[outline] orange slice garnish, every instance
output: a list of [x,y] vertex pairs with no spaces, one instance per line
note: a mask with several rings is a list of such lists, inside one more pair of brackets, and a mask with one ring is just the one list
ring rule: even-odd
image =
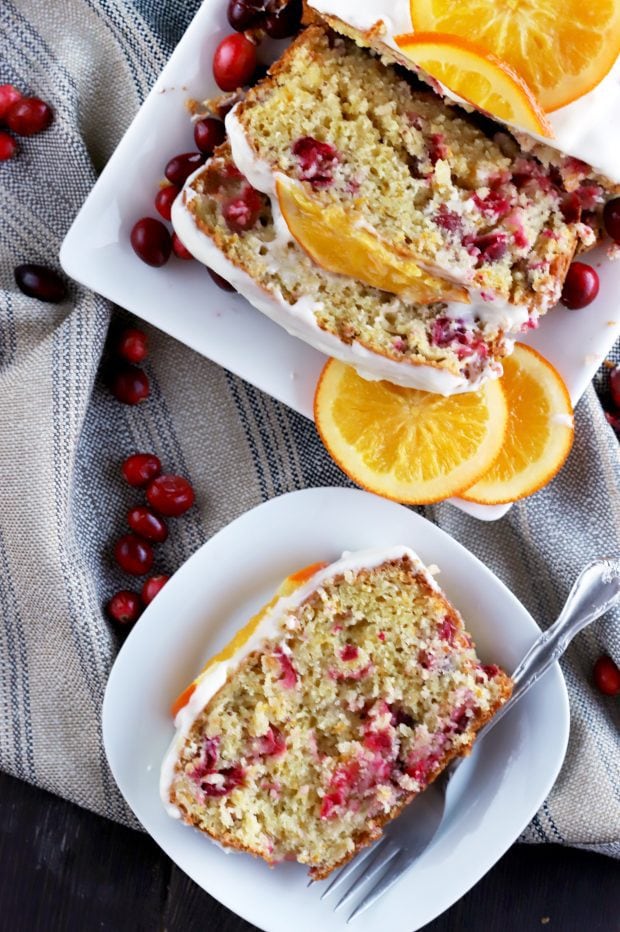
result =
[[396,386],[388,382],[366,381],[355,370],[336,360],[330,360],[323,370],[315,395],[314,410],[317,429],[329,453],[344,472],[357,484],[381,496],[408,504],[426,504],[442,500],[471,485],[470,476],[483,476],[500,452],[508,415],[503,391],[498,381],[489,381],[478,391],[445,397],[427,392]]
[[273,598],[256,613],[233,637],[222,650],[209,659],[199,674],[174,701],[171,706],[171,713],[174,718],[180,710],[186,706],[198,685],[207,673],[216,665],[232,658],[248,641],[272,606],[281,598],[290,595],[328,564],[324,562],[316,562],[291,574],[282,582]]
[[515,70],[495,55],[486,51],[481,47],[459,37],[447,34],[417,33],[396,36],[395,40],[403,54],[419,68],[440,82],[465,101],[501,120],[542,136],[553,137],[553,131],[540,105],[525,82]]
[[439,301],[456,301],[469,304],[469,296],[464,288],[425,272],[414,260],[390,248],[372,231],[364,226],[359,216],[336,205],[324,205],[307,194],[302,185],[282,176],[277,179],[276,186],[280,209],[292,236],[316,264],[327,271],[347,276],[368,285],[400,296],[405,300],[415,303],[427,304]]
[[566,386],[557,372],[549,362],[531,348],[517,343],[512,355],[503,361],[504,375],[501,380],[508,404],[508,423],[503,447],[500,454],[488,471],[477,483],[460,496],[466,500],[483,504],[504,504],[526,497],[547,484],[562,467],[571,449],[574,433],[572,407]]
[[620,51],[620,0],[528,0],[524,2],[499,3],[494,0],[410,0],[411,19],[415,32],[430,31],[452,34],[475,42],[507,63],[521,75],[546,112],[555,110],[581,97],[597,85],[611,69]]

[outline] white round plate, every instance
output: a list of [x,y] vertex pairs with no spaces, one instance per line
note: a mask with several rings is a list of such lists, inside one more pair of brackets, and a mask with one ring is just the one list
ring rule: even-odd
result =
[[[153,203],[165,165],[173,155],[194,149],[192,127],[185,105],[187,98],[205,99],[219,94],[211,73],[212,54],[222,37],[231,32],[226,20],[226,0],[205,0],[78,214],[63,243],[60,256],[62,266],[69,276],[156,326],[311,419],[314,390],[326,358],[315,349],[293,337],[238,296],[220,291],[201,266],[172,258],[166,266],[158,269],[145,265],[134,254],[128,238],[135,220],[146,215],[157,216]],[[603,250],[597,250],[587,260],[597,266],[601,281],[600,294],[594,303],[580,312],[557,308],[543,319],[540,329],[522,338],[547,356],[563,376],[575,405],[620,333],[617,295],[620,290],[620,263],[606,261]],[[510,506],[482,506],[453,499],[452,504],[483,520],[495,520],[505,514]]]
[[[336,559],[345,550],[402,544],[412,547],[426,564],[437,564],[441,570],[438,582],[463,615],[484,662],[497,662],[510,672],[540,631],[535,622],[514,596],[481,562],[447,534],[407,508],[355,489],[324,488],[298,491],[268,501],[240,517],[201,547],[178,571],[143,614],[126,641],[111,672],[103,706],[103,736],[108,761],[120,789],[143,826],[174,862],[207,892],[248,921],[268,932],[343,932],[347,916],[333,911],[329,900],[321,901],[322,882],[307,888],[307,875],[303,867],[288,862],[273,869],[246,854],[227,854],[199,832],[168,817],[158,795],[159,766],[173,734],[169,705],[206,662],[273,594],[280,582],[292,571],[316,561]],[[545,799],[558,774],[567,746],[569,723],[568,699],[562,675],[556,665],[475,749],[452,780],[444,821],[435,839],[412,870],[377,904],[353,923],[358,932],[413,932],[444,911],[480,879],[516,839]]]

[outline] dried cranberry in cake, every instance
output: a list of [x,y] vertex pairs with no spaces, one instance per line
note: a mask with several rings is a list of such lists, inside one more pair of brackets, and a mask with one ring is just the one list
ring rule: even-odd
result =
[[281,674],[279,678],[281,685],[286,689],[291,689],[296,686],[298,677],[294,666],[290,658],[281,646],[274,651],[274,655],[281,667]]
[[155,206],[158,212],[164,219],[169,221],[171,218],[171,209],[173,203],[180,191],[180,187],[170,184],[161,188],[158,192],[155,198]]
[[235,233],[243,233],[253,228],[258,220],[262,205],[262,201],[258,191],[246,184],[238,196],[224,200],[221,208],[223,216],[229,229]]
[[445,140],[444,134],[440,133],[435,133],[430,136],[427,142],[429,158],[432,164],[435,165],[437,161],[447,159],[449,155],[449,150]]
[[599,278],[595,269],[585,263],[573,262],[569,268],[562,288],[561,302],[565,307],[572,310],[581,309],[592,303],[599,293]]
[[326,188],[334,183],[334,171],[340,161],[340,157],[334,146],[328,143],[320,141],[311,137],[303,137],[295,141],[292,147],[293,154],[298,159],[300,168],[299,176],[301,180],[308,181],[316,189]]
[[620,243],[620,196],[608,201],[605,205],[603,213],[603,220],[607,234],[615,241]]
[[128,483],[134,487],[145,487],[151,481],[161,474],[161,462],[158,457],[151,453],[137,453],[128,457],[123,463],[121,468],[123,476]]
[[462,218],[455,212],[451,210],[444,204],[440,204],[436,214],[433,217],[435,224],[448,232],[455,233],[460,231],[462,227]]
[[508,248],[507,237],[506,233],[499,231],[472,236],[467,236],[463,238],[463,243],[469,247],[469,251],[477,258],[477,266],[487,263],[500,261],[506,254]]
[[502,217],[510,211],[512,204],[512,199],[500,189],[492,189],[482,198],[477,192],[473,194],[473,201],[482,213],[491,218],[497,219]]
[[32,97],[33,98],[21,98],[12,104],[5,115],[5,120],[9,128],[18,135],[29,136],[43,131],[51,125],[54,115],[51,107],[41,99]]
[[214,149],[222,143],[226,136],[225,126],[222,121],[208,116],[207,118],[197,121],[194,126],[194,141],[199,151],[206,156],[212,155]]
[[439,317],[432,323],[430,333],[430,342],[434,345],[441,347],[450,347],[455,353],[458,359],[463,359],[473,355],[485,358],[489,352],[485,341],[461,320],[447,317]]
[[258,756],[272,756],[277,757],[283,755],[286,750],[286,740],[279,729],[276,726],[270,725],[266,733],[253,741],[253,752]]
[[200,784],[201,789],[206,797],[220,797],[225,796],[232,792],[235,788],[243,784],[245,776],[244,770],[240,767],[230,767],[206,775]]
[[10,134],[4,132],[0,132],[0,161],[7,161],[16,155],[18,151],[18,147],[17,143]]
[[257,64],[257,58],[256,47],[242,34],[236,33],[224,38],[219,44],[215,52],[213,62],[213,74],[216,82],[223,91],[233,91],[249,83],[253,77]]
[[170,256],[172,245],[170,233],[162,222],[150,217],[145,217],[136,222],[131,230],[130,239],[133,250],[143,262],[154,267],[161,267],[167,262]]
[[187,152],[175,156],[168,161],[165,170],[165,176],[172,184],[178,187],[182,187],[188,177],[204,163],[205,159],[204,155],[200,152]]

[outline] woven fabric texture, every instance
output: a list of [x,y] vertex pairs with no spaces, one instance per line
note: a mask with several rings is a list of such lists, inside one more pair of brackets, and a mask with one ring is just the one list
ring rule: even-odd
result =
[[[150,331],[152,397],[135,410],[112,400],[97,375],[112,310],[103,299],[76,286],[63,305],[42,304],[21,294],[14,285],[13,266],[26,261],[56,265],[60,244],[76,212],[198,6],[198,0],[62,0],[4,0],[0,5],[0,83],[10,82],[53,103],[56,122],[44,135],[23,140],[20,159],[0,165],[0,588],[0,768],[106,816],[135,826],[107,768],[101,741],[100,712],[106,680],[119,645],[100,608],[119,584],[129,586],[106,556],[135,497],[119,478],[119,462],[135,449],[156,451],[171,470],[195,479],[198,504],[161,549],[160,571],[173,571],[212,534],[252,506],[287,491],[311,486],[348,484],[321,446],[311,423],[157,331]],[[494,524],[482,524],[445,504],[420,510],[480,557],[507,584],[543,627],[553,622],[579,569],[591,558],[618,550],[620,457],[617,440],[606,422],[593,388],[578,405],[576,443],[567,465],[552,484]],[[544,806],[524,833],[524,841],[566,843],[620,856],[620,703],[597,694],[589,682],[595,658],[604,651],[620,662],[620,615],[611,615],[579,636],[562,662],[571,700],[572,725],[569,750],[559,778]]]

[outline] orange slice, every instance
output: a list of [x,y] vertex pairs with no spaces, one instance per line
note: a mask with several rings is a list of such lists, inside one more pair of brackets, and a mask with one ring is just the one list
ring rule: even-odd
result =
[[564,382],[550,363],[534,350],[518,343],[512,355],[503,361],[504,375],[501,381],[507,400],[509,412],[506,436],[501,453],[485,475],[461,496],[468,501],[486,504],[508,503],[532,494],[550,481],[563,465],[571,449],[574,429],[571,402]]
[[521,75],[544,109],[549,112],[559,108],[584,95],[597,85],[611,69],[620,51],[620,0],[533,0],[499,3],[494,0],[410,0],[411,17],[414,30],[448,33],[473,41],[498,56]]
[[387,382],[366,381],[351,368],[336,360],[329,360],[322,373],[315,393],[314,410],[318,431],[329,453],[344,472],[359,485],[381,496],[408,504],[427,504],[447,498],[471,486],[471,476],[481,477],[500,453],[508,415],[503,391],[498,381],[486,382],[481,391],[447,397],[393,385]]
[[467,102],[501,120],[542,136],[553,137],[553,131],[540,105],[525,82],[516,71],[495,55],[468,41],[452,35],[435,33],[416,33],[396,36],[395,40],[401,50],[415,65],[434,78]]
[[279,598],[287,596],[291,594],[315,574],[328,565],[324,562],[316,562],[288,576],[281,584],[273,598],[256,613],[234,636],[219,653],[210,658],[200,673],[175,700],[171,707],[171,713],[174,718],[180,710],[186,706],[198,685],[208,672],[217,664],[230,659],[245,645],[269,610]]
[[316,264],[327,271],[348,276],[373,287],[398,295],[411,302],[425,304],[448,300],[469,303],[469,296],[464,288],[427,273],[413,260],[388,247],[374,232],[364,226],[359,216],[336,205],[325,206],[306,194],[303,186],[282,176],[277,179],[276,186],[280,208],[292,236]]

